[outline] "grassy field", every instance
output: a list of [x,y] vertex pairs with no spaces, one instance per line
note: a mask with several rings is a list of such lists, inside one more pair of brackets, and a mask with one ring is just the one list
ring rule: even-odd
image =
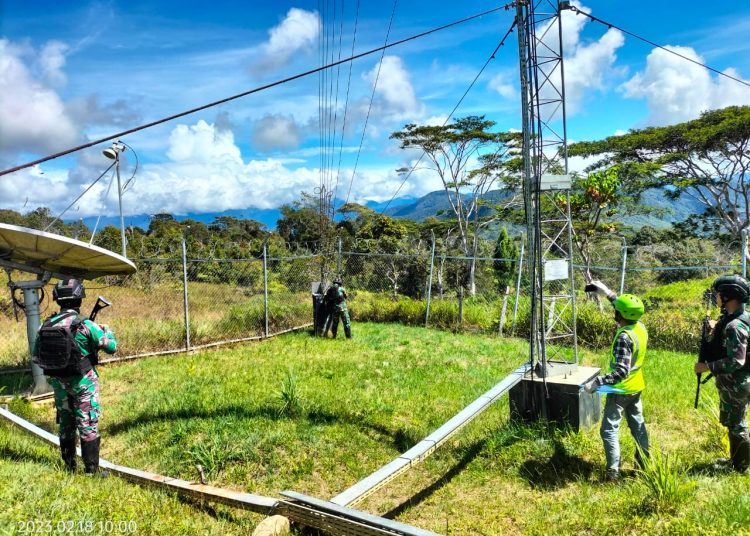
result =
[[[210,484],[274,496],[286,488],[327,499],[366,476],[427,435],[526,359],[526,342],[483,335],[466,335],[394,325],[354,324],[354,340],[322,340],[300,333],[231,349],[150,359],[101,368],[104,411],[102,456],[117,463],[195,481],[197,463],[205,466]],[[750,477],[710,471],[710,461],[721,455],[726,443],[716,417],[716,393],[712,385],[704,389],[701,410],[693,411],[694,379],[690,355],[653,349],[650,353],[644,404],[654,452],[664,453],[651,471],[616,484],[603,482],[604,457],[597,429],[576,433],[509,423],[506,396],[418,467],[369,497],[358,507],[443,534],[750,534]],[[3,423],[0,429],[0,503],[11,506],[0,511],[0,531],[13,532],[16,522],[31,519],[108,521],[136,520],[141,534],[247,534],[261,517],[220,506],[190,504],[172,495],[138,487],[115,478],[99,481],[62,474],[55,450]],[[55,414],[49,404],[32,407],[19,401],[12,408],[53,431]],[[625,469],[632,469],[633,443],[626,430],[622,431]],[[582,362],[602,366],[605,353],[583,352]]]

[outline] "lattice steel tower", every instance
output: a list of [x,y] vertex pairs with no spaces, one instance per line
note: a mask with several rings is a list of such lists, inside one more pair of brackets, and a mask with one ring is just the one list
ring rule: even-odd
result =
[[572,229],[570,213],[570,177],[568,173],[566,120],[561,15],[570,3],[553,0],[524,0],[517,3],[516,10],[518,32],[522,102],[524,175],[523,188],[527,230],[528,271],[531,291],[530,360],[539,376],[550,376],[575,370],[578,362],[577,349],[575,291],[572,261]]

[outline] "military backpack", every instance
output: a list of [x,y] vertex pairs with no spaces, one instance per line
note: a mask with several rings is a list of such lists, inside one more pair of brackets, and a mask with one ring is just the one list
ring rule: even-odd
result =
[[[45,320],[39,331],[36,355],[33,360],[48,376],[61,377],[77,374],[84,374],[92,369],[92,361],[82,353],[75,336],[83,328],[83,320],[74,312],[70,312]],[[70,322],[64,322],[72,316],[76,317]]]

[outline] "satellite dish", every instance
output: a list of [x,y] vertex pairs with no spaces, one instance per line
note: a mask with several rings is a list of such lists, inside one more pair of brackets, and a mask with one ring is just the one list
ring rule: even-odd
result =
[[[36,274],[37,278],[33,280],[8,282],[12,292],[20,288],[23,292],[24,310],[26,314],[29,354],[31,354],[35,337],[40,325],[39,290],[53,277],[64,279],[72,276],[81,279],[90,279],[107,275],[126,275],[136,272],[136,267],[131,261],[108,250],[73,239],[42,231],[0,223],[0,267]],[[30,359],[34,385],[33,394],[48,393],[52,389],[47,382],[42,369]]]
[[40,274],[47,272],[56,277],[67,277],[74,276],[81,279],[91,279],[107,275],[125,275],[135,273],[137,268],[130,260],[103,248],[59,235],[23,227],[0,223],[0,266]]

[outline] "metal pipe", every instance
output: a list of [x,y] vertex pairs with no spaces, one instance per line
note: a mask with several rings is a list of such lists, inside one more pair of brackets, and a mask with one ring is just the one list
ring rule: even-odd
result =
[[511,332],[511,336],[515,336],[517,318],[519,299],[521,282],[522,276],[524,252],[525,248],[525,240],[522,233],[521,240],[521,248],[519,257],[515,296],[514,304],[513,317]]
[[184,321],[185,329],[185,336],[186,350],[189,351],[191,347],[190,334],[189,303],[189,299],[187,279],[187,268],[186,243],[184,236],[181,241],[182,251],[183,284]]
[[268,243],[264,242],[263,249],[263,273],[264,295],[264,336],[267,337],[269,336],[269,318],[268,295],[267,270],[267,244]]
[[121,253],[123,257],[127,258],[126,247],[127,243],[125,234],[124,219],[122,204],[122,192],[120,172],[120,152],[115,150],[115,163],[117,182],[120,225],[121,243]]
[[431,300],[431,292],[433,272],[435,252],[435,239],[434,232],[432,232],[432,241],[430,263],[428,282],[426,291],[426,302],[425,323],[425,327],[428,326],[430,310]]
[[[40,325],[39,296],[38,289],[44,284],[40,282],[39,286],[22,286],[24,301],[24,306],[27,319],[27,335],[30,352],[30,357],[33,350]],[[47,381],[43,371],[32,359],[31,362],[32,373],[34,385],[33,394],[40,394],[49,392],[51,388]]]
[[338,244],[337,267],[337,274],[338,278],[343,276],[342,271],[342,239],[339,235],[338,240]]
[[622,243],[622,251],[621,274],[620,281],[619,294],[623,294],[625,286],[625,278],[627,259],[627,245],[625,237],[621,237]]

